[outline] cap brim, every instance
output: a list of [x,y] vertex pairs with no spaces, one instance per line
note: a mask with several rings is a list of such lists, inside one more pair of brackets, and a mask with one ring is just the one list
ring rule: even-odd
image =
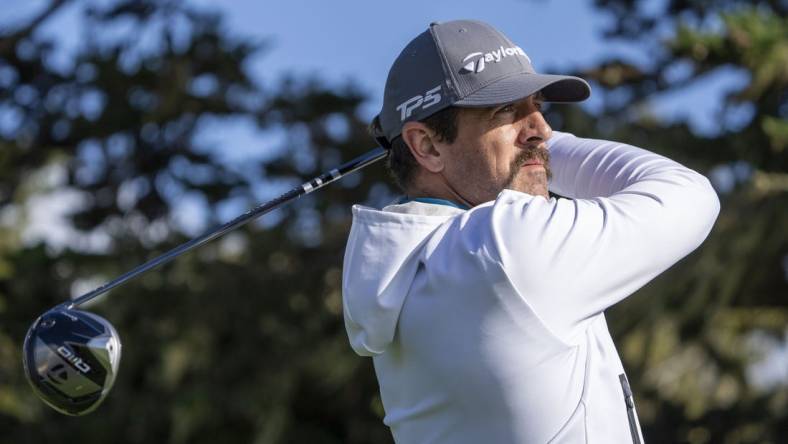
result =
[[496,105],[517,101],[529,96],[541,90],[547,102],[578,102],[587,99],[590,95],[591,90],[587,82],[580,78],[572,76],[521,73],[516,75],[510,76],[485,86],[453,104],[457,106],[474,107],[480,107]]

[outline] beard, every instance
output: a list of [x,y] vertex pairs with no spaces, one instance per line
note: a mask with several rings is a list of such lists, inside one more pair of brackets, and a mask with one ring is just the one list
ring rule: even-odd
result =
[[[523,174],[522,167],[527,163],[533,160],[540,160],[544,168],[544,186],[552,177],[552,172],[550,168],[550,154],[548,150],[537,146],[531,146],[517,153],[510,166],[510,173],[504,188],[514,189],[513,185],[520,174]],[[541,177],[543,173],[539,170],[534,172],[529,172],[529,185],[535,182],[542,182]],[[517,190],[524,191],[533,193],[529,190]]]

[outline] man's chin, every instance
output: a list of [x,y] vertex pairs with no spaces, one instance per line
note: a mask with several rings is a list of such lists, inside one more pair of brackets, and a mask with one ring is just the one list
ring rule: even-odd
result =
[[536,185],[525,193],[530,194],[536,196],[541,196],[547,198],[549,197],[549,194],[548,189],[546,185],[542,186],[543,185]]
[[507,187],[513,190],[536,196],[542,196],[548,198],[549,195],[547,181],[543,182],[532,182],[525,184],[519,184]]
[[548,163],[543,165],[524,165],[512,171],[512,175],[507,186],[505,188],[533,195],[538,195],[549,198],[548,188],[548,184],[551,173]]

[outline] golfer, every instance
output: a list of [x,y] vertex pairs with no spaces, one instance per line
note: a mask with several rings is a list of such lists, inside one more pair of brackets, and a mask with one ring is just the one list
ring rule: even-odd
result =
[[435,23],[408,44],[390,68],[382,109],[371,125],[379,141],[390,148],[389,165],[406,196],[381,210],[356,205],[345,256],[343,283],[344,315],[351,346],[360,355],[373,357],[387,424],[397,443],[494,444],[523,443],[641,443],[642,436],[628,379],[606,325],[604,310],[627,297],[700,245],[711,229],[719,210],[719,200],[706,178],[670,159],[624,143],[587,139],[551,130],[540,111],[543,102],[578,102],[591,95],[587,82],[575,77],[537,74],[524,50],[489,25],[476,21]]

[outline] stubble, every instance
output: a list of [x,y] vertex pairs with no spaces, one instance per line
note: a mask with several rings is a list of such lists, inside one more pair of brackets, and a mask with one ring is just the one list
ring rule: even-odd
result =
[[[539,194],[546,193],[547,189],[547,182],[552,178],[552,172],[550,166],[550,155],[548,150],[537,146],[531,146],[519,152],[510,165],[510,173],[504,188],[513,189],[531,194]],[[542,163],[544,170],[536,168],[525,170],[522,169],[524,165],[533,160],[538,160]],[[518,179],[522,179],[524,189],[517,189],[514,184]]]

